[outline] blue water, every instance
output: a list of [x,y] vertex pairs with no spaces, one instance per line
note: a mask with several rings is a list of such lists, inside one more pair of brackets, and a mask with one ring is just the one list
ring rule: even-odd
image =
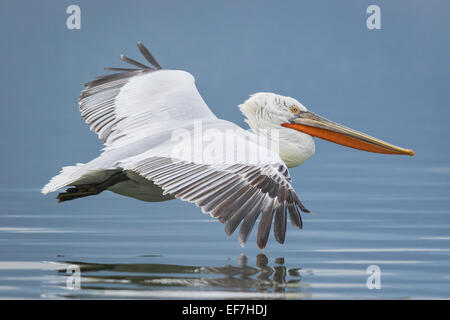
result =
[[[450,298],[450,166],[436,161],[417,158],[406,160],[386,156],[358,157],[356,152],[351,151],[306,167],[292,170],[295,187],[313,213],[304,215],[304,231],[289,227],[285,245],[278,245],[272,235],[266,250],[258,250],[254,232],[245,248],[239,247],[235,235],[230,238],[225,235],[222,225],[192,205],[176,200],[165,203],[164,209],[153,210],[156,205],[126,198],[107,192],[97,197],[59,204],[50,197],[44,197],[35,189],[2,189],[0,213],[0,298],[163,298],[274,299],[367,299],[378,298],[395,299]],[[369,289],[367,268],[373,264],[380,268],[380,289]],[[81,271],[80,289],[66,284],[69,276],[66,271],[69,265],[79,266]]]

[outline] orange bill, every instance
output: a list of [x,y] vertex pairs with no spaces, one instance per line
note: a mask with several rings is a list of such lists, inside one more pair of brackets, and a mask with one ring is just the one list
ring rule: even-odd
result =
[[289,123],[282,124],[282,126],[294,129],[325,140],[349,147],[365,151],[378,153],[406,155],[414,156],[414,151],[396,146],[365,134],[333,122],[308,111],[300,113],[298,116]]

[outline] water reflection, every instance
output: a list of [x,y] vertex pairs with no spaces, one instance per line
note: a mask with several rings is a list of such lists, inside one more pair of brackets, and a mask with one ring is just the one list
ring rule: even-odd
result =
[[[197,290],[201,289],[219,291],[249,292],[248,298],[252,298],[252,292],[255,298],[262,298],[261,293],[268,293],[268,298],[284,298],[288,291],[300,293],[300,268],[286,268],[284,258],[275,258],[272,267],[266,254],[259,254],[256,258],[255,266],[248,265],[249,259],[244,255],[238,256],[236,264],[230,264],[223,266],[198,266],[150,263],[146,264],[103,264],[74,261],[65,261],[65,263],[79,265],[81,274],[81,286],[79,295],[86,295],[87,291],[92,290],[106,290],[111,293],[115,291],[114,296],[120,296],[121,291],[126,292],[130,297],[130,290],[134,290],[137,296],[142,296],[139,292],[151,290]],[[67,275],[65,270],[60,270],[61,275]],[[78,296],[74,291],[70,296]],[[156,295],[148,294],[149,298]]]

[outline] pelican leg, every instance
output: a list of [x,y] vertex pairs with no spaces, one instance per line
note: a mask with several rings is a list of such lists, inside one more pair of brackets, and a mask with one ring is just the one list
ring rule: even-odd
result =
[[129,179],[125,172],[119,172],[114,174],[106,180],[100,183],[96,184],[89,184],[81,185],[69,188],[64,192],[57,195],[58,202],[62,202],[72,200],[78,198],[89,196],[96,195],[100,193],[110,187],[118,183],[125,181]]

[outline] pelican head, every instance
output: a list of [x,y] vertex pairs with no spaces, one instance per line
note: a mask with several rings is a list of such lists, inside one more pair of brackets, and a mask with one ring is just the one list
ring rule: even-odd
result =
[[311,112],[296,99],[275,94],[261,92],[253,95],[239,107],[251,129],[256,133],[262,130],[279,129],[278,136],[279,154],[288,167],[294,167],[299,165],[304,162],[314,154],[315,148],[313,137],[318,137],[348,147],[370,152],[389,154],[407,155],[414,156],[414,151],[410,149],[405,149],[391,144],[357,131],[331,121]]

